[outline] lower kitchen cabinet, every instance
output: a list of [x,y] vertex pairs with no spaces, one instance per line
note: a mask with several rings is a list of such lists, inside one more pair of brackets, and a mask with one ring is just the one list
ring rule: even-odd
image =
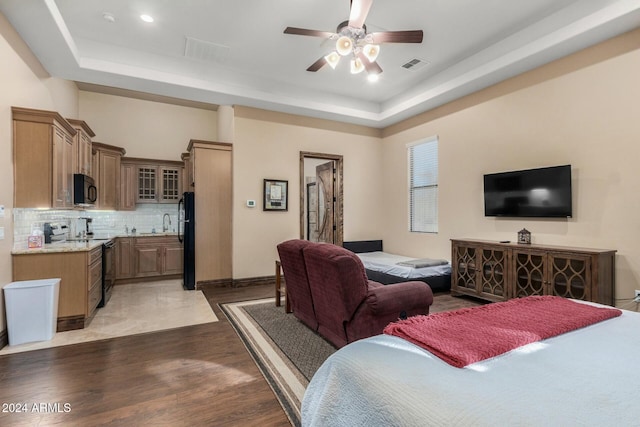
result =
[[131,278],[135,276],[134,272],[133,251],[133,238],[125,237],[120,237],[116,239],[116,280]]
[[177,240],[177,236],[160,236],[150,236],[119,238],[117,243],[118,279],[172,276],[183,274],[183,248],[181,243]]
[[12,255],[13,275],[13,281],[31,280],[51,278],[60,278],[57,327],[57,332],[84,328],[93,318],[97,306],[101,299],[102,279],[102,247],[99,245],[89,251],[56,252],[50,253],[18,254]]

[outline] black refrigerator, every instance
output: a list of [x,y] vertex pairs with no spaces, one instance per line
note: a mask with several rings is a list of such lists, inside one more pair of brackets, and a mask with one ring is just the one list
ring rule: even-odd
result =
[[183,245],[183,285],[186,290],[195,290],[195,201],[193,192],[185,192],[179,202],[178,235],[178,239]]

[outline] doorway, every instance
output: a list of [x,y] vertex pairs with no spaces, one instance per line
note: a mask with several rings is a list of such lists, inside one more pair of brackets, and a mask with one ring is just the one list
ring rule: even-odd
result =
[[305,152],[300,152],[300,238],[316,242],[331,243],[342,246],[343,240],[343,157],[339,155]]

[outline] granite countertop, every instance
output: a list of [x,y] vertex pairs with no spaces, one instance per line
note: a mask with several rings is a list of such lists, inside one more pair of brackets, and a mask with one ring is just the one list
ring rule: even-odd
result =
[[89,251],[97,247],[99,247],[107,240],[89,240],[87,241],[73,241],[55,242],[50,244],[46,244],[41,248],[34,248],[30,249],[23,245],[22,247],[14,247],[11,253],[15,255],[20,254],[36,254],[49,253],[72,252]]
[[73,241],[69,240],[61,242],[56,242],[49,244],[45,244],[43,248],[31,249],[27,248],[26,244],[14,246],[11,254],[39,254],[46,253],[69,252],[89,251],[100,246],[107,241],[117,238],[124,238],[128,237],[132,238],[139,237],[156,237],[177,236],[178,232],[159,232],[155,233],[147,232],[138,232],[135,234],[130,233],[128,234],[123,233],[119,234],[97,235],[91,240],[79,241]]

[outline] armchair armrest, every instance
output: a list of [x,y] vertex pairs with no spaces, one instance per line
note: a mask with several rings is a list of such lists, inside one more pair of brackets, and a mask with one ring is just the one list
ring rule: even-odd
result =
[[374,315],[382,315],[392,313],[409,312],[419,308],[428,308],[433,302],[433,294],[430,288],[426,283],[417,281],[399,283],[395,284],[379,286],[378,282],[369,281],[369,287],[366,299],[366,303],[370,308]]

